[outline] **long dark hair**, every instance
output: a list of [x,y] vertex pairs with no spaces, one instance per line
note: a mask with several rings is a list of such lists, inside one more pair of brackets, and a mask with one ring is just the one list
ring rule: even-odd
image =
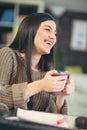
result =
[[[54,18],[54,17],[47,13],[32,13],[34,14],[30,14],[30,15],[25,17],[21,23],[19,27],[18,31],[15,37],[15,38],[12,43],[9,47],[20,51],[20,52],[24,52],[25,54],[27,69],[27,73],[29,83],[31,80],[32,82],[31,75],[31,62],[32,52],[34,45],[34,39],[38,28],[42,21],[43,22],[47,20],[54,20],[52,21],[56,22]],[[51,68],[54,64],[54,56],[53,49],[52,47],[50,54],[48,54],[42,55],[40,60],[38,64],[38,66],[40,70],[41,71],[45,71],[45,72],[51,69]]]

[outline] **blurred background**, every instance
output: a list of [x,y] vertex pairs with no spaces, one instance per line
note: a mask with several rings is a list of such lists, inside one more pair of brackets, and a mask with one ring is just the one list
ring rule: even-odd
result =
[[72,115],[82,115],[86,116],[87,112],[87,103],[86,99],[87,91],[87,59],[86,61],[87,53],[87,0],[31,0],[4,0],[0,0],[0,48],[4,47],[9,45],[15,36],[16,33],[20,23],[25,16],[32,13],[37,12],[47,12],[51,14],[56,18],[58,26],[58,32],[57,43],[55,47],[55,66],[57,70],[61,70],[62,71],[67,70],[71,73],[71,77],[74,79],[76,88],[75,93],[71,96],[66,98],[68,102],[69,110],[69,114]]

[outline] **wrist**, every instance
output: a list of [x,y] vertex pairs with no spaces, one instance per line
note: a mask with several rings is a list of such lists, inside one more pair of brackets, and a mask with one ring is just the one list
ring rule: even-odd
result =
[[42,80],[36,80],[38,81],[34,81],[33,84],[36,88],[37,91],[39,92],[43,91]]
[[26,90],[25,89],[25,94],[29,96],[30,97],[40,92],[41,91],[42,91],[41,83],[39,79],[38,81],[35,81],[28,84]]
[[58,112],[60,112],[62,107],[64,103],[65,98],[64,97],[63,95],[60,95],[56,97],[56,103],[58,110]]

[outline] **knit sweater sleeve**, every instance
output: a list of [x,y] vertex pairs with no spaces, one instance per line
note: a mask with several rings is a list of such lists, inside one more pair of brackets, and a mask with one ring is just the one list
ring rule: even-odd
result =
[[[0,50],[0,83],[5,84],[9,84],[10,83],[11,75],[13,78],[14,74],[13,72],[13,77],[11,74],[13,70],[13,59],[14,61],[13,57],[14,57],[10,49],[8,48],[4,48]],[[16,61],[16,60],[15,59],[15,61]],[[16,70],[16,69],[15,68],[15,70]]]
[[[27,85],[26,81],[25,83],[14,84],[10,84],[11,80],[13,80],[16,75],[17,67],[17,63],[15,53],[11,50],[13,49],[7,48],[2,48],[0,51],[0,102],[5,104],[7,105],[9,109],[13,107],[15,108],[20,107],[26,109],[27,107],[27,103],[25,103],[24,96],[25,89]],[[21,90],[20,88],[21,86]]]

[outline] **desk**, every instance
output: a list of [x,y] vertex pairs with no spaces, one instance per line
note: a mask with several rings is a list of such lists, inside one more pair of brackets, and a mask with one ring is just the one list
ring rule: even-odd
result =
[[1,118],[0,119],[0,130],[69,130],[69,129],[57,127],[47,125],[43,125],[38,123],[29,122],[17,121],[13,121],[9,120],[11,121]]
[[72,116],[65,115],[52,113],[46,113],[38,111],[28,110],[26,110],[19,108],[18,107],[17,114],[16,116],[7,115],[3,116],[0,120],[0,126],[1,130],[16,130],[14,129],[19,130],[74,130],[75,128],[74,129],[75,125],[75,121],[76,117]]

